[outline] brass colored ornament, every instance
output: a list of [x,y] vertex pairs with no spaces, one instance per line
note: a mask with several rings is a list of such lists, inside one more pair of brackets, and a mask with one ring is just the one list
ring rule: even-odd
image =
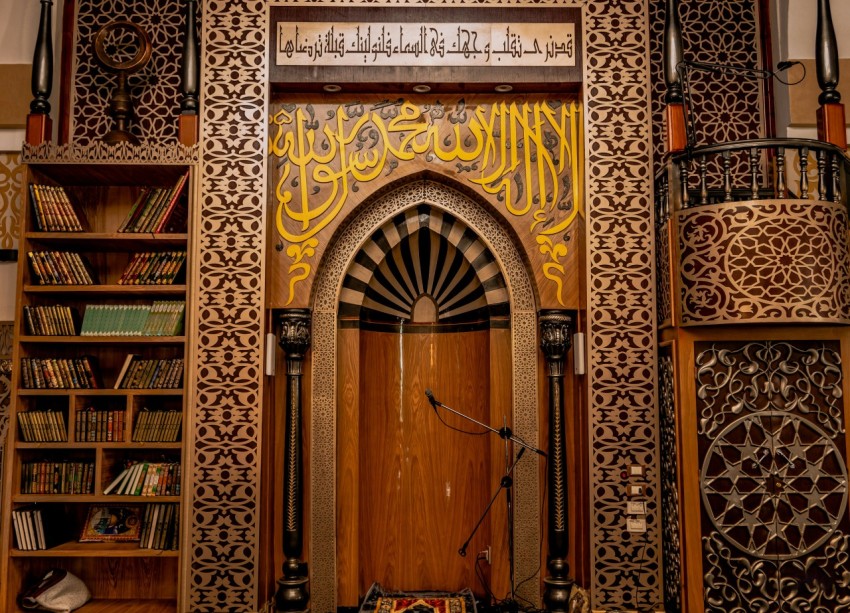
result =
[[[151,58],[152,48],[150,40],[146,32],[136,24],[125,20],[116,20],[102,27],[97,33],[94,43],[94,54],[101,65],[109,71],[117,74],[117,84],[109,104],[109,112],[114,122],[114,127],[103,137],[104,143],[113,144],[124,142],[139,144],[139,139],[128,130],[129,122],[134,117],[133,102],[127,87],[127,76],[143,69]],[[139,48],[128,60],[121,57],[122,53],[128,48],[132,49],[133,44]],[[135,40],[127,43],[128,37]]]

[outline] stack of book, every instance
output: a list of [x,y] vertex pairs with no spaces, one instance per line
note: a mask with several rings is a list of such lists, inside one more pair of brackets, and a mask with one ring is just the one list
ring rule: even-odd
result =
[[135,254],[116,283],[124,285],[172,285],[181,271],[186,259],[186,251],[169,251],[167,252],[141,252]]
[[181,196],[188,177],[188,171],[181,176],[172,188],[145,188],[140,193],[127,216],[117,230],[121,233],[151,233],[174,232],[180,231],[186,222],[187,214],[185,201]]
[[89,263],[78,253],[62,251],[29,251],[27,254],[36,283],[40,285],[91,285],[95,283]]
[[96,389],[100,387],[97,372],[93,365],[93,358],[86,356],[79,358],[21,358],[21,374],[24,389]]
[[121,410],[97,408],[91,406],[77,412],[75,422],[75,434],[77,442],[122,442],[124,438],[125,410]]
[[145,462],[134,462],[123,470],[104,490],[103,495],[160,496],[179,495],[180,491],[181,466],[179,462]]
[[21,440],[25,442],[67,442],[68,438],[64,415],[63,411],[52,409],[25,411],[18,413],[18,421],[20,428]]
[[37,184],[29,184],[29,190],[34,212],[34,216],[37,231],[58,232],[83,232],[83,226],[76,211],[63,187]]
[[157,301],[150,305],[86,305],[80,332],[81,336],[173,336],[182,333],[184,319],[185,301]]
[[13,528],[18,549],[27,551],[48,549],[65,541],[67,537],[64,531],[67,525],[64,519],[61,506],[49,505],[42,506],[34,504],[18,508],[12,511]]
[[142,526],[140,538],[140,548],[144,549],[167,550],[177,550],[179,543],[179,509],[177,504],[171,503],[159,503],[155,504],[148,504]]
[[48,306],[24,306],[23,310],[27,333],[31,335],[43,336],[71,336],[76,334],[76,324],[78,316],[75,310],[70,306],[58,305],[50,305]]
[[183,358],[159,359],[146,359],[134,354],[128,354],[124,364],[117,378],[114,389],[179,389],[182,385],[184,362]]
[[93,494],[94,462],[62,460],[63,461],[47,461],[29,462],[21,464],[21,494]]
[[143,408],[138,414],[132,437],[133,442],[175,442],[179,440],[182,418],[182,410],[150,410]]

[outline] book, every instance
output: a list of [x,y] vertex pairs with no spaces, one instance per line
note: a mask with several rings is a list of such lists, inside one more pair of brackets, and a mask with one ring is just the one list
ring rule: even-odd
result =
[[177,204],[180,200],[190,172],[186,171],[178,180],[177,184],[174,188],[170,199],[163,211],[159,216],[152,230],[155,234],[164,232],[170,221],[175,208]]

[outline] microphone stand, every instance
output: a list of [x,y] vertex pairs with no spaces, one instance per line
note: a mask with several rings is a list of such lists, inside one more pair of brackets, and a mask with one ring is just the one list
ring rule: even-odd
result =
[[[466,549],[501,491],[504,490],[506,495],[508,530],[508,549],[510,584],[510,592],[508,610],[517,612],[518,608],[514,597],[515,585],[515,564],[513,552],[514,530],[514,522],[512,502],[513,471],[527,449],[545,457],[546,453],[516,437],[506,425],[506,418],[503,416],[503,427],[499,429],[494,428],[448,406],[436,400],[429,388],[425,393],[435,412],[438,406],[475,424],[497,435],[505,441],[505,458],[506,472],[500,481],[500,485],[487,505],[469,536],[457,552],[462,557],[466,557]],[[509,441],[514,442],[521,447],[512,464],[510,462]]]

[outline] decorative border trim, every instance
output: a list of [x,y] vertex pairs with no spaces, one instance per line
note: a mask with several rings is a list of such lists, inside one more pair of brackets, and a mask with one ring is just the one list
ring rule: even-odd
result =
[[196,164],[199,160],[199,145],[188,147],[177,142],[157,144],[145,144],[134,145],[128,142],[109,145],[101,141],[94,141],[84,144],[79,144],[75,142],[59,145],[52,141],[46,141],[38,145],[23,144],[22,155],[24,163],[132,163],[155,162],[159,164]]
[[[649,66],[648,0],[602,0],[586,2],[584,26],[587,220],[588,356],[588,398],[590,455],[592,608],[643,608],[661,601],[660,524],[658,486],[657,361],[653,232],[654,223]],[[625,529],[625,512],[620,472],[633,462],[647,468],[647,532],[635,539]]]

